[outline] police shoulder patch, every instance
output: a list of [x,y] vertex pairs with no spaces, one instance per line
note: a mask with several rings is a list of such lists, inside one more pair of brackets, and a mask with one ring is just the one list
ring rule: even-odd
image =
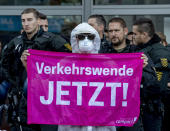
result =
[[158,81],[161,81],[163,73],[164,72],[160,72],[156,71],[156,73]]
[[72,48],[70,44],[69,43],[65,43],[64,46],[70,51],[72,51]]
[[168,62],[167,58],[160,58],[161,62],[161,65],[164,67],[168,67]]

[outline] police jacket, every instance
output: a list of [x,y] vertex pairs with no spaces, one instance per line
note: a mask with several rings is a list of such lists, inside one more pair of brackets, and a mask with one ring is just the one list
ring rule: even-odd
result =
[[161,39],[155,34],[147,43],[139,45],[138,47],[137,45],[137,50],[140,51],[144,52],[148,54],[152,60],[154,64],[154,66],[156,70],[157,77],[161,91],[163,92],[166,91],[167,87],[167,83],[169,74],[170,66],[170,54],[166,47],[165,47],[160,43]]
[[[170,53],[170,46],[169,43],[166,47]],[[170,71],[169,73],[168,82],[170,82]]]
[[3,80],[3,71],[1,61],[0,62],[0,84]]
[[169,51],[170,51],[170,47],[169,43],[166,47],[168,50]]
[[70,52],[68,48],[65,45],[66,41],[62,38],[49,32],[44,32],[42,28],[40,28],[40,29],[31,39],[31,40],[28,39],[26,33],[24,32],[20,35],[16,37],[7,44],[4,48],[2,52],[2,66],[5,73],[4,77],[14,86],[23,85],[23,81],[25,80],[26,75],[25,77],[23,77],[23,73],[26,74],[25,71],[25,70],[20,59],[22,52],[27,49],[33,49],[50,51],[65,52]]
[[0,84],[2,82],[3,78],[3,72],[2,71],[4,70],[2,70],[1,57],[1,53],[0,55]]
[[[142,79],[141,84],[141,97],[144,97],[145,100],[148,96],[153,97],[158,97],[160,93],[160,89],[157,82],[157,79],[155,71],[153,67],[154,66],[152,61],[147,54],[144,55],[147,55],[148,59],[148,65],[144,68],[143,69]],[[118,51],[116,50],[112,47],[111,46],[108,50],[108,53],[131,53],[138,52],[136,46],[134,45],[127,44],[127,46],[125,48]]]

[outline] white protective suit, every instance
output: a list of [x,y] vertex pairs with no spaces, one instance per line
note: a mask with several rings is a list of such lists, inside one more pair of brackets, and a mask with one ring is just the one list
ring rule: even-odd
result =
[[[93,41],[94,46],[93,50],[90,50],[92,51],[88,53],[98,53],[98,52],[100,48],[100,37],[97,31],[91,26],[87,23],[82,23],[78,25],[72,30],[71,35],[71,39],[72,53],[82,53],[80,49],[79,48],[79,44],[76,38],[77,33],[78,34],[85,33],[90,33],[95,35],[95,39]],[[79,126],[63,125],[59,125],[58,127],[58,131],[116,131],[116,128],[113,126]]]

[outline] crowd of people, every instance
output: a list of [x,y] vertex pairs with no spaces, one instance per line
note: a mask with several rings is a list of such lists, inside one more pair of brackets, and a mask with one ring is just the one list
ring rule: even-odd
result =
[[[46,16],[33,8],[26,8],[21,14],[22,28],[21,35],[17,36],[4,46],[2,50],[0,45],[0,118],[1,129],[5,128],[2,121],[6,121],[11,131],[65,131],[170,131],[170,126],[168,125],[170,118],[170,105],[169,101],[170,95],[170,71],[169,73],[170,65],[170,58],[169,47],[166,41],[166,37],[162,34],[156,31],[152,20],[147,18],[140,18],[133,23],[132,32],[129,32],[124,19],[120,17],[114,17],[109,20],[107,25],[103,16],[98,14],[89,16],[87,23],[81,23],[78,25],[73,24],[71,30],[70,27],[66,35],[62,34],[61,36],[48,32],[48,21]],[[138,121],[131,127],[94,127],[86,126],[88,127],[74,126],[64,126],[36,124],[27,125],[27,57],[29,55],[28,49],[33,49],[58,52],[81,53],[124,53],[145,52],[140,58],[144,60],[143,67],[143,71],[140,91],[141,97],[140,115]]]

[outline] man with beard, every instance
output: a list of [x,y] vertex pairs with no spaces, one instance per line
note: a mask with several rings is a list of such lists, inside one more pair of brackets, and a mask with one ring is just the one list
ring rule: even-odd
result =
[[[127,43],[126,36],[128,33],[128,29],[127,29],[125,21],[121,18],[117,17],[113,18],[108,22],[108,27],[109,39],[111,43],[111,46],[108,52],[111,53],[129,53],[136,52],[136,46],[128,44]],[[154,70],[152,67],[152,63],[150,59],[147,61],[146,57],[147,59],[146,55],[143,55],[144,59],[143,72],[141,86],[141,90],[143,91],[141,95],[142,95],[151,90],[154,88],[156,88],[156,85],[153,85],[157,83],[156,75]],[[118,127],[118,131],[143,131],[143,127],[141,118],[140,116],[136,124],[132,127]],[[146,90],[147,88],[147,92]],[[148,90],[149,88],[150,90]]]
[[108,28],[109,35],[109,39],[111,42],[113,47],[112,50],[115,50],[117,52],[122,52],[125,48],[126,47],[127,47],[125,36],[126,36],[128,32],[128,28],[127,30],[124,20],[120,18],[113,18],[109,21]]

